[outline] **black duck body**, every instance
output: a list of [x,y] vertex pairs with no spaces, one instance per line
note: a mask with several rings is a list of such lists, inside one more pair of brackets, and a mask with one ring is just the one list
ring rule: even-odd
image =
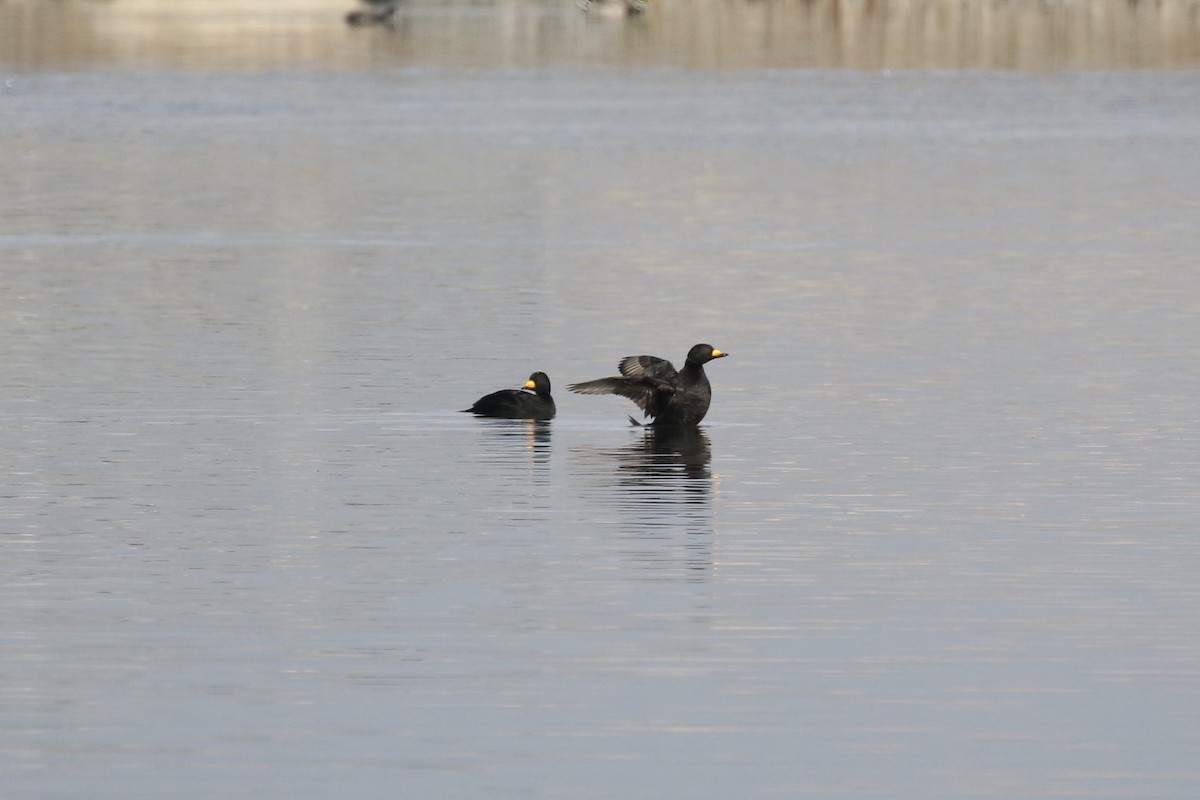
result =
[[556,412],[556,406],[551,394],[551,388],[548,376],[542,372],[534,372],[524,386],[524,389],[503,389],[484,396],[463,412],[484,416],[500,418],[545,420],[553,418]]
[[620,376],[609,377],[568,385],[570,391],[582,394],[614,394],[629,398],[642,409],[644,416],[652,420],[649,424],[656,426],[695,426],[705,418],[711,402],[711,387],[703,366],[711,361],[729,355],[707,344],[697,344],[689,351],[683,368],[678,370],[667,360],[650,355],[628,356],[621,360],[618,366]]

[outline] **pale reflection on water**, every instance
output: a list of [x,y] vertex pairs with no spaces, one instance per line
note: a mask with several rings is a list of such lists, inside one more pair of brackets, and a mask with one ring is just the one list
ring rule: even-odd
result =
[[237,69],[402,67],[407,66],[535,66],[555,63],[655,65],[712,68],[853,68],[857,69],[966,68],[1070,69],[1183,68],[1200,65],[1200,10],[1195,0],[1066,0],[1062,2],[915,0],[908,2],[859,2],[847,0],[652,0],[648,13],[634,20],[590,20],[572,0],[497,0],[487,3],[426,0],[403,3],[392,26],[353,29],[342,22],[354,0],[298,0],[286,4],[261,0],[212,0],[184,3],[138,0],[63,3],[12,0],[0,5],[0,64],[13,68],[171,65],[186,68]]
[[550,459],[552,423],[544,420],[518,420],[479,418],[478,423],[485,438],[479,452],[485,464],[494,457],[500,465],[508,467],[523,464],[528,467],[530,479],[536,482],[546,482],[548,477],[543,468]]
[[712,567],[713,510],[710,436],[703,430],[657,429],[651,428],[632,431],[633,442],[619,447],[576,447],[571,453],[572,462],[581,474],[591,476],[595,482],[586,495],[602,519],[615,517],[621,536],[628,542],[625,557],[654,571],[656,579],[670,578],[679,567],[689,579],[704,579]]

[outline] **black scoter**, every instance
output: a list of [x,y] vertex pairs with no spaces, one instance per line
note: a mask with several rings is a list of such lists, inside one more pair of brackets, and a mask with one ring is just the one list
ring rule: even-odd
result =
[[[684,368],[678,372],[669,361],[649,355],[629,356],[621,360],[618,366],[621,376],[604,378],[568,385],[570,391],[582,394],[616,394],[630,399],[638,405],[655,426],[695,426],[706,416],[711,400],[711,387],[703,367],[709,361],[729,355],[707,344],[697,344],[688,352]],[[630,417],[633,424],[642,424]]]
[[555,402],[551,396],[551,387],[549,377],[544,372],[534,372],[524,385],[524,389],[504,389],[486,395],[477,400],[472,407],[462,411],[488,417],[545,420],[553,418],[556,412]]

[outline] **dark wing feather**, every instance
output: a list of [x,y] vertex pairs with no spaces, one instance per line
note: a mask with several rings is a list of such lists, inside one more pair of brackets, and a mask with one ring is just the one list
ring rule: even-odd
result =
[[505,389],[483,396],[468,409],[463,411],[484,416],[508,418],[533,419],[551,419],[555,414],[555,403],[549,395],[540,396],[523,390]]
[[622,396],[631,400],[646,412],[653,401],[655,392],[653,387],[644,383],[639,379],[634,379],[623,377],[608,377],[569,385],[568,389],[575,393],[592,395],[611,394]]
[[491,393],[480,398],[468,409],[464,411],[482,414],[497,414],[514,412],[520,408],[520,396],[526,394],[518,390],[506,389]]
[[671,380],[678,374],[670,361],[648,355],[626,357],[618,364],[618,369],[623,376],[631,378],[639,378],[646,376],[665,381]]
[[669,361],[648,355],[626,357],[617,365],[622,377],[603,378],[570,385],[569,390],[582,394],[615,394],[632,400],[646,416],[655,417],[661,413],[665,405],[680,387],[678,373]]

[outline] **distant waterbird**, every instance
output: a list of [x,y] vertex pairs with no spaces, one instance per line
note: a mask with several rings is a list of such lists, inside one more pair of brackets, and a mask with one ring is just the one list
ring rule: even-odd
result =
[[363,0],[364,8],[350,11],[345,14],[345,22],[352,27],[364,27],[376,25],[383,25],[388,26],[392,25],[399,5],[395,0]]
[[632,17],[638,16],[644,13],[648,4],[648,0],[579,0],[578,7],[591,17],[607,17],[611,18]]

